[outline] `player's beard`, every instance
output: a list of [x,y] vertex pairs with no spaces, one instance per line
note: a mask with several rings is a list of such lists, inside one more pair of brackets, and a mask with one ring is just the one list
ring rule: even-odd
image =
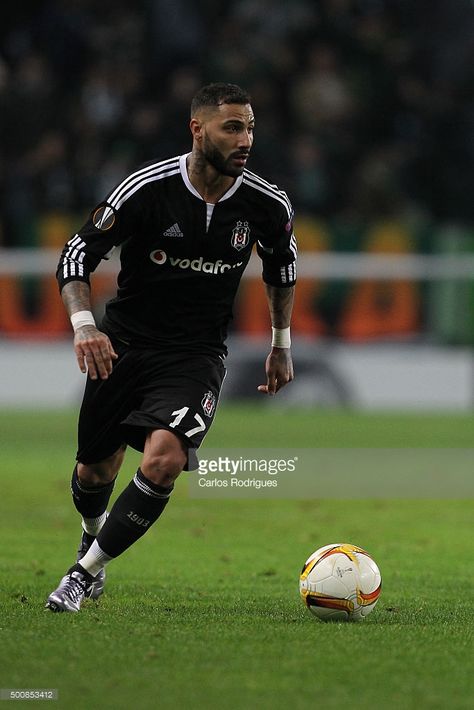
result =
[[[233,153],[226,159],[223,155],[207,136],[205,142],[202,148],[202,153],[206,161],[218,172],[223,175],[231,177],[238,177],[243,173],[245,166],[233,166],[231,160],[237,156],[243,155],[244,153],[237,151]],[[249,153],[245,153],[246,157]]]

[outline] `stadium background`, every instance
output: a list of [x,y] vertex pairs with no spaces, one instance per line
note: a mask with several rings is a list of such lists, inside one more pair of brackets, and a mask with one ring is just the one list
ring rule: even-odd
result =
[[[469,1],[424,4],[398,0],[297,0],[290,2],[239,0],[229,2],[178,0],[58,1],[22,3],[6,15],[0,29],[1,210],[0,215],[0,363],[13,376],[1,387],[0,405],[65,405],[79,398],[81,383],[70,353],[70,330],[51,274],[59,248],[111,186],[142,161],[180,153],[189,148],[188,115],[190,97],[201,84],[215,80],[236,81],[250,90],[258,124],[250,168],[287,189],[295,207],[302,268],[293,326],[298,378],[287,398],[305,404],[472,409],[474,397],[472,378],[474,245],[472,183],[474,149],[473,60],[473,8]],[[226,396],[253,397],[268,339],[269,321],[259,277],[245,280],[238,301],[233,335],[239,346],[231,349],[239,365],[227,382]],[[376,267],[370,280],[357,274],[357,257],[390,255],[383,278]],[[113,274],[99,272],[93,284],[97,312],[113,288]],[[65,387],[51,386],[59,375]]]

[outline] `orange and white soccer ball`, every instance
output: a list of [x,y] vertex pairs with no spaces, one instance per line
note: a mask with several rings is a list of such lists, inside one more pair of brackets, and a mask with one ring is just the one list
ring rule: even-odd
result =
[[319,548],[307,559],[301,572],[299,586],[302,599],[310,611],[321,620],[362,620],[374,609],[381,592],[381,575],[377,564],[365,550],[352,544],[336,543]]

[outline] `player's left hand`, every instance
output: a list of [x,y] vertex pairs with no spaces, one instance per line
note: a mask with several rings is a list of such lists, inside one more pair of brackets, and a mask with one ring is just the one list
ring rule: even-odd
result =
[[258,391],[265,394],[274,395],[284,386],[293,380],[294,376],[293,366],[290,348],[281,348],[273,347],[266,360],[265,368],[267,377],[267,383],[258,386]]

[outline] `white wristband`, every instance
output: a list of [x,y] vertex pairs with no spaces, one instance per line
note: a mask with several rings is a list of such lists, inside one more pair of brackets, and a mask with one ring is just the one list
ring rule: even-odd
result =
[[70,320],[74,331],[75,332],[80,328],[87,325],[96,325],[94,317],[91,311],[83,310],[75,313],[70,316]]
[[272,347],[286,348],[290,348],[291,342],[290,327],[280,329],[278,328],[272,327]]

